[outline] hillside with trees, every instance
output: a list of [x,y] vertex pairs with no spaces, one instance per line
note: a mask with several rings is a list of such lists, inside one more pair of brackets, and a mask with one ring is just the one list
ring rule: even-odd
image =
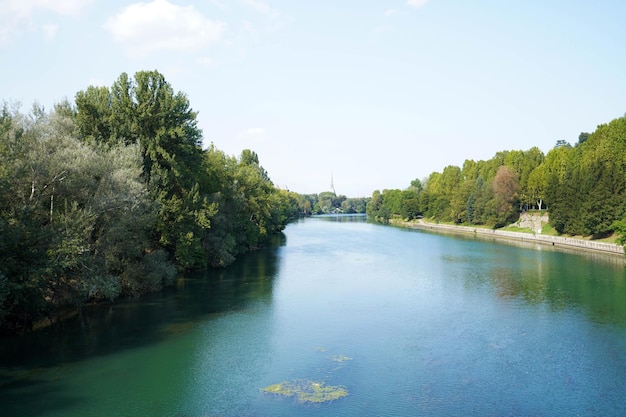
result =
[[536,147],[523,151],[503,151],[486,161],[466,160],[462,167],[448,166],[441,172],[434,172],[422,181],[415,179],[406,190],[386,190],[374,192],[366,213],[372,218],[385,223],[392,217],[411,219],[423,216],[437,221],[471,225],[482,225],[498,228],[514,222],[524,210],[548,210],[551,226],[560,234],[585,236],[599,239],[615,232],[626,237],[625,203],[626,186],[626,116],[598,126],[593,133],[581,133],[574,146],[562,139],[545,155]]
[[0,298],[0,328],[11,331],[27,330],[37,321],[79,308],[86,303],[155,291],[173,283],[178,271],[228,265],[241,253],[261,246],[275,233],[280,232],[299,211],[299,195],[275,187],[253,151],[245,149],[237,159],[213,147],[201,149],[202,133],[185,94],[175,91],[159,72],[137,72],[133,78],[123,73],[110,88],[91,86],[75,95],[75,103],[60,102],[49,113],[36,104],[28,115],[5,103],[0,112]]

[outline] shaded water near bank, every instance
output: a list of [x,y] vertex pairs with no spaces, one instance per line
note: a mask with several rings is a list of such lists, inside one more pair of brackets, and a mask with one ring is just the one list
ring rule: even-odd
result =
[[[250,254],[225,270],[185,276],[174,289],[138,300],[89,309],[81,318],[19,338],[0,338],[0,416],[288,416],[509,415],[541,416],[564,415],[625,415],[623,396],[626,385],[626,285],[623,259],[555,251],[541,246],[494,243],[467,237],[439,235],[365,223],[363,216],[310,218],[290,225],[274,248]],[[262,391],[266,387],[285,382],[299,386],[314,383],[343,388],[348,394],[333,401],[313,403]]]

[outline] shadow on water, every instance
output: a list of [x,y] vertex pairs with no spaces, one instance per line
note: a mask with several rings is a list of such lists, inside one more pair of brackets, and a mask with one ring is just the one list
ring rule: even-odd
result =
[[[69,406],[76,404],[82,401],[81,397],[68,394],[62,387],[48,381],[35,378],[30,375],[25,375],[19,379],[8,377],[4,375],[0,375],[0,404],[2,404],[3,414],[10,415],[30,415],[25,409],[45,409],[49,411],[63,410]],[[33,370],[33,374],[38,370]]]
[[278,272],[279,260],[279,247],[286,245],[286,236],[281,234],[265,249],[245,254],[229,267],[219,270],[210,270],[188,274],[180,278],[174,287],[136,299],[123,300],[115,304],[90,306],[84,309],[80,315],[44,329],[25,335],[0,338],[0,404],[5,404],[8,398],[16,405],[16,395],[23,395],[26,402],[44,401],[49,409],[55,405],[47,402],[52,398],[65,406],[70,402],[79,400],[62,396],[61,400],[50,380],[42,380],[39,375],[44,370],[49,370],[96,356],[113,354],[122,350],[138,348],[159,342],[186,332],[199,322],[213,315],[244,309],[254,303],[271,302],[273,283]]

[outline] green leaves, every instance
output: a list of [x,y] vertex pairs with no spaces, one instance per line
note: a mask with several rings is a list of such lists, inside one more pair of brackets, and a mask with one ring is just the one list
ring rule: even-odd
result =
[[[444,221],[501,226],[512,221],[520,210],[549,208],[550,223],[559,233],[597,237],[604,237],[616,230],[621,230],[619,221],[624,215],[626,208],[623,202],[626,197],[626,117],[621,117],[599,127],[592,134],[582,133],[575,148],[565,141],[558,141],[556,146],[545,156],[536,146],[526,151],[501,151],[488,161],[465,160],[462,170],[453,166],[446,167],[441,173],[433,172],[419,190],[420,207],[425,216]],[[372,201],[375,205],[368,209],[368,213],[384,213],[383,207],[387,209],[388,214],[406,216],[409,210],[403,206],[402,210],[397,210],[397,203],[382,205],[381,195],[375,194]]]
[[546,159],[545,180],[547,184],[545,194],[550,210],[550,223],[560,232],[566,234],[602,237],[611,234],[613,222],[620,219],[624,213],[623,203],[626,190],[626,118],[618,118],[607,124],[598,126],[597,130],[578,143],[576,147],[561,147],[551,150]]
[[92,86],[76,94],[76,106],[64,101],[48,114],[36,104],[28,117],[5,104],[0,111],[0,258],[0,326],[24,329],[63,306],[79,306],[91,300],[114,299],[123,294],[137,295],[171,285],[180,270],[229,265],[243,251],[261,246],[275,233],[280,232],[297,212],[297,199],[294,194],[275,188],[254,151],[244,150],[239,161],[213,148],[201,150],[202,135],[186,95],[175,91],[158,71],[136,73],[133,79],[123,73],[110,88]]
[[622,219],[620,220],[614,221],[611,226],[611,230],[617,234],[618,235],[617,242],[619,244],[623,246],[626,245],[626,219]]

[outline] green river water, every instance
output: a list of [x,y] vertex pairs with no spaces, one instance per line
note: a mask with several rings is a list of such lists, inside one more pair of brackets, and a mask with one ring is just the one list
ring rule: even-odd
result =
[[[80,317],[26,336],[0,339],[0,416],[492,416],[626,416],[626,275],[623,258],[582,253],[563,253],[546,246],[497,242],[369,224],[359,216],[313,217],[289,225],[274,247],[245,256],[226,270],[189,275],[180,279],[175,288],[137,300],[89,309]],[[302,390],[323,387],[348,394],[331,401],[315,402],[265,391],[266,387],[285,382]]]

